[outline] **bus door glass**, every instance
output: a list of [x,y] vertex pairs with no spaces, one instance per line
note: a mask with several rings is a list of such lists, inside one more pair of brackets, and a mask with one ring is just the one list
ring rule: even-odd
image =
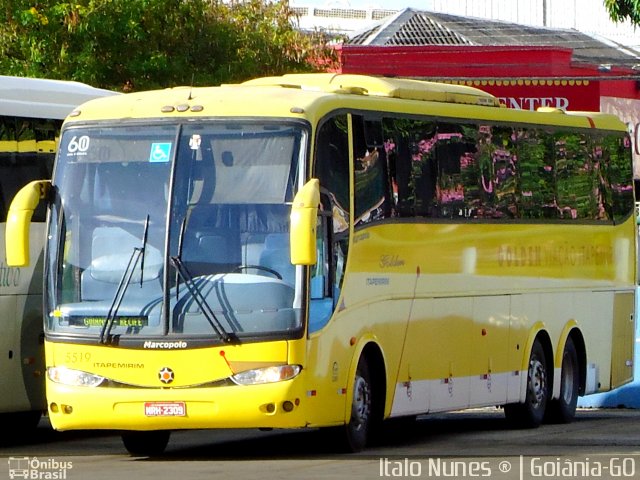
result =
[[340,293],[349,244],[349,162],[348,121],[346,115],[337,115],[329,118],[319,126],[316,142],[314,174],[320,181],[321,193],[321,205],[318,232],[318,263],[312,272],[311,285],[311,301],[309,311],[309,332],[319,330],[326,324],[332,313]]

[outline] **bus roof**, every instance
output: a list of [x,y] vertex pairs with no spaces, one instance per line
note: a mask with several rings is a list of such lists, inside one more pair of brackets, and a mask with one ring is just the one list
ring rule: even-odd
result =
[[306,118],[315,122],[330,111],[345,108],[365,110],[458,118],[472,118],[483,121],[505,121],[517,123],[626,130],[625,126],[615,116],[596,112],[566,112],[556,109],[544,109],[540,112],[520,111],[502,107],[497,98],[477,88],[411,79],[378,77],[363,75],[323,73],[308,73],[259,78],[238,84],[230,84],[214,87],[177,87],[160,90],[132,93],[108,100],[100,99],[82,106],[71,116],[78,120],[129,119],[196,117],[273,117]]
[[492,95],[481,90],[471,87],[402,78],[390,78],[351,74],[341,74],[326,73],[322,74],[290,74],[277,77],[270,77],[260,78],[246,82],[242,85],[272,85],[284,87],[323,91],[329,93],[337,93],[356,94],[404,99],[490,106],[500,107],[499,100]]
[[0,76],[0,115],[34,118],[63,119],[79,105],[97,97],[116,95],[117,92],[96,88],[80,82],[37,78],[32,78],[9,76]]

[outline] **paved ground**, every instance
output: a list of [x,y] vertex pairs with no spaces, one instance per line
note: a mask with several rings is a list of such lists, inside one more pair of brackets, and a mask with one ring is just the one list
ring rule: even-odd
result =
[[[73,480],[255,479],[367,479],[384,477],[439,478],[492,478],[504,480],[539,478],[640,478],[640,411],[624,409],[599,410],[593,409],[581,410],[571,425],[545,425],[535,430],[514,430],[509,428],[500,411],[493,408],[421,417],[414,423],[393,425],[382,443],[359,454],[346,455],[333,453],[330,446],[322,443],[324,437],[316,432],[199,431],[174,433],[163,458],[132,458],[126,454],[117,435],[92,432],[52,432],[44,421],[35,433],[19,441],[5,439],[0,447],[0,478],[29,478]],[[27,477],[20,477],[27,470]]]

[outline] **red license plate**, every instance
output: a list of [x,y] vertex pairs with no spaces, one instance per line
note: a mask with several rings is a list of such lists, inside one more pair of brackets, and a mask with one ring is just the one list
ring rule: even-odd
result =
[[177,416],[186,416],[186,406],[185,402],[145,402],[144,409],[145,416],[152,417]]

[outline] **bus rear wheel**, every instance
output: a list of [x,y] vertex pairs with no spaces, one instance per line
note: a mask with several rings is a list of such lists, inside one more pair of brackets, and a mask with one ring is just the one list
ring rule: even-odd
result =
[[171,431],[129,431],[121,434],[121,437],[124,445],[128,452],[133,456],[156,456],[163,453],[168,443]]
[[549,402],[546,413],[545,420],[551,423],[570,423],[575,416],[575,414],[579,392],[580,376],[578,354],[574,343],[572,339],[568,338],[566,342],[563,354],[561,370],[561,386],[560,397]]
[[550,378],[548,374],[547,362],[543,347],[537,339],[533,345],[530,356],[527,377],[527,384],[525,401],[522,403],[516,403],[505,405],[505,414],[508,422],[514,426],[521,428],[534,428],[539,426],[543,421],[549,397],[549,382]]

